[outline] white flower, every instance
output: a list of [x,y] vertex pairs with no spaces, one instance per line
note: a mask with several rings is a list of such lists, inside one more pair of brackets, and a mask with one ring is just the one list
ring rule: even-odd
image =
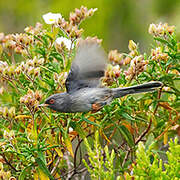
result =
[[42,16],[46,24],[55,24],[58,20],[59,19],[63,18],[62,17],[60,13],[54,13],[48,12],[50,13],[45,14]]
[[[58,37],[55,42],[59,45],[61,45],[61,43],[65,43],[64,44],[68,50],[69,50],[74,47],[74,44],[72,44],[71,40],[68,39],[64,37]],[[71,48],[71,46],[72,46],[72,47]]]
[[69,127],[69,132],[72,132],[73,130],[73,128]]

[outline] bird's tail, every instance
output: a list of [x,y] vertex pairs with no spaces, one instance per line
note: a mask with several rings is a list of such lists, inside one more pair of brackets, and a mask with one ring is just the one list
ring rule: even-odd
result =
[[163,84],[161,82],[155,81],[154,82],[150,82],[139,85],[129,87],[121,88],[113,88],[112,91],[113,89],[113,94],[114,98],[118,98],[129,94],[133,94],[146,92],[153,91],[157,88],[162,86]]

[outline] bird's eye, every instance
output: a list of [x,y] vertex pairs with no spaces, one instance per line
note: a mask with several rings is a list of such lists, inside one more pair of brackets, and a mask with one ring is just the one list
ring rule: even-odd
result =
[[54,99],[50,99],[49,103],[52,104],[54,104],[55,100]]

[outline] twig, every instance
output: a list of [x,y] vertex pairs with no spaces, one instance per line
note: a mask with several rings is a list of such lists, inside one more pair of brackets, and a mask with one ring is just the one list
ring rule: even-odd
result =
[[7,163],[7,165],[11,167],[15,172],[19,172],[19,170],[18,170],[12,165],[11,164],[6,158],[4,154],[1,154],[1,155],[6,163]]
[[142,139],[148,132],[149,131],[152,124],[152,120],[151,118],[148,126],[146,130],[139,136],[135,142],[135,145],[139,143]]
[[52,168],[51,174],[53,175],[56,169],[60,162],[60,157],[58,157],[58,158],[53,169]]
[[123,161],[122,166],[123,168],[125,164],[128,159],[131,149],[128,149],[128,150]]
[[[83,142],[83,139],[81,139],[78,143],[75,150],[74,155],[74,171],[73,175],[75,173],[77,168],[76,163],[76,159],[77,153],[81,143]],[[86,138],[92,135],[93,134],[95,133],[93,132],[89,134],[86,136]]]
[[50,119],[46,112],[45,112],[41,106],[39,106],[39,107],[44,114],[45,114],[48,119]]
[[0,76],[5,79],[6,79],[6,80],[11,82],[17,92],[21,92],[20,91],[16,86],[16,84],[12,81],[14,80],[9,77],[4,76]]

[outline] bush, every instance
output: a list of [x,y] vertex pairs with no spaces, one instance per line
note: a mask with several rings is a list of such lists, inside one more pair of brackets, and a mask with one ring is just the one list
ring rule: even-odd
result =
[[[133,174],[131,177],[133,177],[136,179],[155,179],[160,180],[167,179],[165,180],[175,179],[179,179],[180,177],[180,146],[178,143],[178,138],[175,138],[174,143],[171,138],[169,145],[169,151],[166,152],[167,158],[168,158],[168,162],[163,164],[163,160],[159,158],[157,153],[156,155],[151,146],[153,146],[153,142],[149,148],[150,149],[145,150],[145,147],[142,142],[139,143],[136,155],[137,155],[136,164],[133,164]],[[131,176],[127,175],[127,179],[132,179],[129,177]]]
[[[0,32],[0,82],[1,86],[0,91],[0,101],[2,105],[0,109],[0,124],[1,128],[0,133],[0,149],[1,169],[0,174],[2,179],[16,178],[23,179],[56,179],[61,178],[68,179],[80,176],[87,176],[87,169],[90,173],[90,175],[93,179],[95,173],[114,178],[118,176],[123,177],[131,171],[130,165],[135,161],[137,145],[141,141],[147,141],[152,133],[161,148],[161,142],[167,144],[169,137],[180,133],[178,107],[179,109],[179,75],[180,45],[176,38],[175,27],[167,24],[150,24],[149,33],[153,35],[155,42],[150,54],[140,52],[138,44],[131,40],[129,42],[129,53],[120,53],[116,50],[110,51],[108,56],[110,63],[107,67],[105,75],[101,82],[108,87],[124,87],[150,81],[161,81],[164,85],[160,90],[153,92],[139,95],[129,96],[114,100],[111,104],[106,106],[99,112],[82,114],[60,113],[38,107],[48,96],[58,92],[66,91],[64,83],[76,50],[76,46],[78,39],[82,37],[83,30],[80,27],[81,22],[87,18],[93,15],[96,9],[88,10],[85,6],[70,13],[69,21],[67,21],[59,14],[47,14],[42,17],[48,25],[44,25],[37,23],[34,27],[30,26],[26,28],[24,33],[3,35],[5,34]],[[95,171],[91,169],[95,151],[100,152],[104,152],[105,160],[100,158],[100,168]],[[88,37],[87,39],[95,41],[99,43],[102,41],[97,38]],[[92,139],[92,135],[96,132],[96,140]],[[101,140],[97,141],[98,132]],[[90,161],[86,158],[89,154]],[[108,151],[112,152],[108,156]],[[165,169],[170,172],[173,170]]]

